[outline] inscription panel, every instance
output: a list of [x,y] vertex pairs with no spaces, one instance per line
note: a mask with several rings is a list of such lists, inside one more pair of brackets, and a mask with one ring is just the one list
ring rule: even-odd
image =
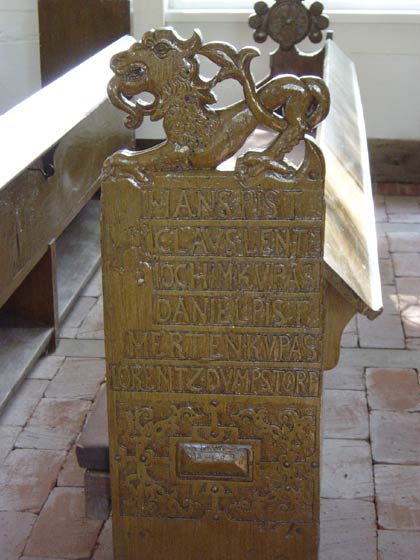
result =
[[136,360],[135,362],[112,363],[108,365],[108,381],[113,391],[125,392],[215,394],[240,395],[262,395],[269,396],[282,395],[290,397],[296,396],[305,397],[318,397],[320,390],[320,369],[311,369],[263,367],[256,367],[252,366],[244,367],[228,365],[222,366],[217,364],[196,366],[184,365],[169,365],[155,361],[151,363]]
[[[248,190],[232,174],[215,172],[204,175],[155,174],[151,184],[138,188],[121,179],[104,196],[105,214],[111,226],[104,231],[104,276],[106,341],[111,433],[115,434],[110,450],[113,473],[113,512],[120,531],[160,533],[167,532],[168,539],[177,539],[184,526],[186,540],[190,539],[189,529],[210,544],[209,526],[240,543],[247,540],[272,550],[275,543],[283,543],[288,554],[300,547],[301,535],[316,535],[319,503],[319,416],[322,363],[323,285],[323,186],[321,180],[290,183],[284,192],[268,181]],[[149,550],[160,550],[160,545],[150,539]],[[271,526],[268,540],[263,534]],[[117,200],[130,201],[121,207]]]

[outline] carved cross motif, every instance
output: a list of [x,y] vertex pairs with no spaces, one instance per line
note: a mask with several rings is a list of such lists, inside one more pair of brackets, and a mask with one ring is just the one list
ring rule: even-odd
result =
[[322,39],[322,31],[328,27],[329,21],[325,15],[322,15],[323,5],[319,2],[314,2],[308,9],[302,2],[302,0],[276,0],[275,4],[269,8],[267,4],[263,1],[257,2],[254,7],[256,13],[250,17],[249,22],[250,27],[255,29],[254,36],[255,41],[261,43],[269,36],[280,45],[280,49],[284,51],[290,50],[298,43],[307,37],[314,43],[319,43]]

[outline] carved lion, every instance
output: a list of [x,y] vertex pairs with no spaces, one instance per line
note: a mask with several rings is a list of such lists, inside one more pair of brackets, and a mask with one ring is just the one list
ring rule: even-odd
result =
[[[237,167],[241,172],[252,173],[252,169],[267,167],[286,175],[294,171],[284,157],[303,137],[324,119],[329,109],[329,92],[321,78],[284,75],[273,79],[257,89],[250,70],[250,63],[259,53],[257,49],[245,48],[238,52],[227,43],[204,43],[197,31],[189,40],[182,40],[171,27],[147,32],[140,41],[112,58],[111,67],[115,75],[109,83],[108,92],[113,104],[127,113],[125,123],[128,128],[138,128],[147,114],[153,122],[162,119],[167,140],[154,148],[139,152],[124,150],[113,155],[105,162],[104,175],[125,176],[138,182],[148,181],[148,171],[161,170],[212,169],[225,160],[235,154],[259,123],[278,132],[278,137],[263,154],[250,152],[239,158]],[[223,109],[210,108],[216,99],[212,90],[219,82],[228,79],[237,80],[243,88],[244,100]],[[205,56],[219,67],[217,74],[209,81],[200,79],[198,55]],[[134,98],[145,91],[154,97],[153,102],[147,103]]]

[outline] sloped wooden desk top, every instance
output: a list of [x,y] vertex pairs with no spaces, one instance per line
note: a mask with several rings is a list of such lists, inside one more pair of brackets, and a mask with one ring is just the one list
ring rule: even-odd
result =
[[[358,312],[374,319],[382,310],[382,301],[375,221],[366,137],[361,101],[354,64],[332,41],[328,41],[326,47],[325,78],[331,94],[331,110],[327,118],[317,130],[316,140],[323,152],[326,162],[326,224],[324,254],[324,259],[327,266],[327,277],[331,284],[345,297],[351,300]],[[266,146],[272,141],[275,135],[271,131],[258,128],[235,156],[218,167],[223,170],[233,169],[237,157],[248,150]],[[302,150],[298,146],[288,157],[295,163],[299,162],[302,156]]]

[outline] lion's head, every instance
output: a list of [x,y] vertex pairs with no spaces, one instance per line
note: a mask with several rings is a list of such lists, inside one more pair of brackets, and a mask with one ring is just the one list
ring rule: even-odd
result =
[[[111,67],[115,74],[108,85],[108,94],[113,104],[128,113],[125,123],[128,128],[136,128],[141,125],[144,116],[149,115],[152,120],[157,120],[163,116],[160,111],[163,101],[162,97],[178,83],[193,84],[202,96],[204,102],[211,103],[216,100],[199,76],[198,62],[195,57],[202,45],[202,40],[197,30],[188,41],[181,39],[172,28],[165,28],[146,32],[141,41],[134,44],[126,51],[114,55],[111,61]],[[140,100],[131,102],[130,98],[146,91],[154,96],[154,102],[146,103]]]

